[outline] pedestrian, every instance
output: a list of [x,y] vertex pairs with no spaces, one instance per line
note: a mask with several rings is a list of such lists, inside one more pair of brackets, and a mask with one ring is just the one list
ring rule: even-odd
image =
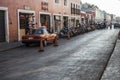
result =
[[112,29],[112,23],[110,23],[110,29]]
[[105,29],[106,27],[106,23],[104,21],[103,25]]

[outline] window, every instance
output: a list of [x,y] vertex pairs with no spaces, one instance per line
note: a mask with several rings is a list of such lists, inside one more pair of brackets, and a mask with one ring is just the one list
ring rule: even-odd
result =
[[55,3],[59,3],[59,0],[55,0]]
[[39,29],[34,29],[36,30],[33,30],[32,34],[43,34],[43,30]]
[[47,29],[44,28],[43,30],[44,34],[48,34],[48,33]]
[[71,14],[75,14],[75,4],[71,3]]
[[76,4],[72,3],[71,4],[71,14],[75,14],[80,15],[80,6]]
[[64,6],[67,6],[67,0],[64,0]]

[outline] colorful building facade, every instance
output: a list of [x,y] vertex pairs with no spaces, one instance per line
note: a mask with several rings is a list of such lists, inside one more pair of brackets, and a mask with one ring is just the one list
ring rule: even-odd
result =
[[[80,7],[79,9],[80,4],[80,0],[1,0],[0,3],[0,42],[4,42],[19,41],[21,40],[22,35],[28,34],[28,31],[34,28],[38,28],[44,25],[46,26],[48,31],[51,32],[59,32],[62,27],[70,27],[71,18],[74,17],[76,21],[80,19],[80,15],[78,11],[80,11]],[[75,13],[70,12],[73,11],[70,9],[73,9],[74,9]],[[72,5],[74,5],[74,7],[72,8]]]

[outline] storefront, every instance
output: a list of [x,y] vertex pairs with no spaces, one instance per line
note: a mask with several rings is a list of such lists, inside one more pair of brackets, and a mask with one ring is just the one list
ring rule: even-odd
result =
[[4,7],[0,7],[0,42],[9,42],[9,35],[8,22],[8,8]]
[[18,15],[18,19],[19,23],[18,21],[19,25],[18,23],[19,28],[17,29],[19,29],[18,32],[19,36],[19,40],[21,40],[22,36],[28,34],[32,33],[32,29],[36,28],[35,23],[35,12],[34,11],[22,10],[18,10],[19,14]]
[[62,28],[61,21],[61,15],[54,15],[54,26],[55,32],[58,32],[59,33]]
[[71,27],[76,27],[76,21],[75,17],[71,17]]
[[63,16],[63,27],[68,27],[68,16]]
[[79,18],[77,19],[76,20],[76,27],[80,27],[80,22]]
[[70,28],[71,27],[80,27],[80,19],[79,21],[80,18],[75,16],[71,16]]
[[84,23],[85,23],[85,17],[81,17],[81,22]]
[[46,27],[49,33],[50,32],[51,32],[50,19],[50,14],[44,14],[40,13],[40,25],[42,26],[46,26]]

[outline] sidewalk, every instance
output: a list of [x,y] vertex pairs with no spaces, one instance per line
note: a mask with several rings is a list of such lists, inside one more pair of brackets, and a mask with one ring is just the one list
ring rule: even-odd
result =
[[113,53],[110,60],[104,73],[101,80],[120,80],[120,40],[117,40],[117,41],[114,52]]
[[7,43],[8,42],[4,43],[0,43],[0,52],[11,49],[22,46],[24,45],[20,42],[13,42]]

